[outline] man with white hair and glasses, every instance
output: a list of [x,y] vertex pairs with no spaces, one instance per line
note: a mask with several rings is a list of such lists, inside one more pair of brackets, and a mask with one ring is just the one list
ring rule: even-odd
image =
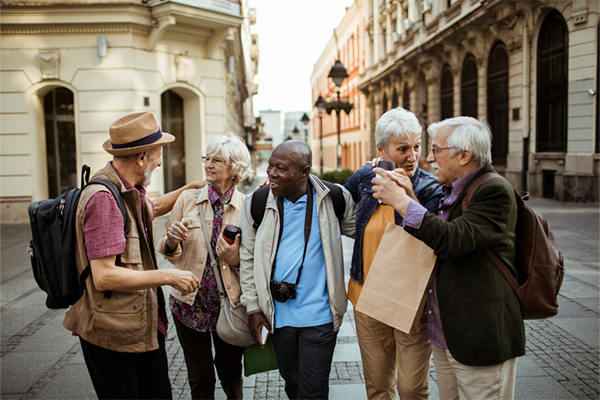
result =
[[390,205],[403,216],[406,231],[433,248],[438,258],[431,283],[427,290],[428,328],[441,398],[494,398],[513,399],[517,357],[525,355],[525,331],[518,300],[514,291],[487,253],[487,248],[501,259],[513,274],[517,278],[515,263],[515,229],[517,218],[517,206],[514,190],[506,179],[492,179],[482,184],[475,193],[467,210],[462,212],[461,203],[471,185],[482,175],[495,171],[491,164],[491,133],[488,125],[470,117],[456,117],[431,125],[428,130],[433,139],[427,161],[433,164],[439,182],[444,185],[445,195],[440,202],[437,216],[412,199],[399,183],[401,177],[380,169],[374,170],[379,176],[373,179],[373,196]]

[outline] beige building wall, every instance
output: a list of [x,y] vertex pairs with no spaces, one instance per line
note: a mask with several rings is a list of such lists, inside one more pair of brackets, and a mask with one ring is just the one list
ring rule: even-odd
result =
[[[77,172],[86,163],[96,172],[111,158],[100,146],[109,138],[108,126],[122,116],[132,112],[150,111],[161,121],[161,95],[169,89],[183,98],[185,142],[185,164],[186,182],[203,178],[201,151],[212,137],[230,131],[244,137],[245,127],[253,115],[251,97],[258,90],[252,81],[257,68],[258,54],[250,55],[250,22],[241,15],[222,13],[174,2],[150,4],[139,3],[37,4],[18,4],[14,2],[3,2],[1,19],[0,110],[0,150],[2,222],[24,220],[28,203],[49,197],[43,99],[46,94],[57,87],[67,88],[73,93]],[[155,171],[149,191],[151,196],[164,193],[163,168]],[[106,56],[99,57],[98,37],[106,37]],[[241,9],[248,13],[247,3],[243,0]]]

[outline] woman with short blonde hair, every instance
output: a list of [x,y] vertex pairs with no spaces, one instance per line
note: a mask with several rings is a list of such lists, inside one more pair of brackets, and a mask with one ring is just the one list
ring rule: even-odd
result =
[[[158,251],[177,268],[193,272],[200,280],[200,288],[186,296],[173,289],[169,300],[169,304],[187,365],[189,382],[193,399],[214,399],[216,379],[214,371],[215,367],[222,387],[228,399],[241,399],[243,394],[242,361],[243,348],[231,345],[220,339],[215,331],[220,308],[219,291],[208,250],[210,246],[218,264],[226,295],[234,309],[240,306],[241,291],[239,281],[239,234],[231,245],[224,240],[221,234],[223,228],[228,225],[239,226],[242,204],[246,196],[237,190],[236,185],[241,182],[252,172],[250,156],[246,144],[237,136],[230,133],[216,137],[210,141],[203,153],[202,158],[208,184],[202,189],[185,191],[178,199],[165,226],[165,232],[158,245]],[[211,243],[206,243],[198,207],[202,207],[206,219],[212,221],[212,230],[209,234]],[[215,348],[214,362],[211,346]]]

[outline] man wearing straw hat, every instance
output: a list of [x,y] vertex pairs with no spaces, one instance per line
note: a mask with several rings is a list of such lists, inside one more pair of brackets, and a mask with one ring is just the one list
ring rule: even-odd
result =
[[125,222],[112,194],[102,185],[91,185],[83,190],[78,204],[76,224],[77,242],[76,258],[79,274],[90,264],[92,274],[85,279],[85,289],[81,298],[66,314],[63,324],[66,328],[79,336],[83,353],[98,398],[172,398],[164,343],[167,330],[167,321],[161,285],[169,285],[186,294],[198,288],[199,280],[189,271],[157,268],[153,229],[154,205],[145,195],[153,172],[161,163],[162,147],[175,139],[173,135],[162,132],[151,112],[139,112],[119,119],[110,126],[110,138],[102,146],[114,159],[92,177],[111,180],[120,190],[125,205],[127,217]]

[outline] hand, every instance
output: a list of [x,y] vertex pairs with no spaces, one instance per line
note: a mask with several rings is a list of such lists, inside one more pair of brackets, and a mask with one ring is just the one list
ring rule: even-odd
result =
[[268,176],[259,186],[260,189],[262,187],[270,184],[270,182],[268,178]]
[[376,167],[383,158],[384,157],[376,157],[370,161],[366,161],[365,165],[366,164],[369,164],[373,166],[374,167]]
[[187,227],[189,224],[189,220],[185,219],[181,221],[175,221],[167,230],[167,234],[166,249],[168,253],[172,252],[180,242],[188,239],[187,232],[188,232]]
[[258,312],[249,315],[249,325],[250,331],[255,341],[260,344],[263,349],[264,347],[264,343],[262,343],[261,334],[261,330],[264,325],[270,332],[271,328],[266,318],[262,312]]
[[392,207],[404,217],[406,212],[410,198],[405,189],[389,176],[393,171],[387,171],[380,168],[375,168],[374,171],[377,175],[372,180],[373,197]]
[[241,235],[236,235],[234,243],[230,245],[224,238],[221,234],[217,241],[216,251],[220,261],[221,261],[227,264],[231,267],[239,267],[240,263],[239,254],[239,248]]
[[167,269],[162,271],[169,273],[169,285],[176,289],[184,296],[194,291],[199,288],[200,281],[192,272],[176,269]]
[[404,188],[409,197],[417,201],[418,201],[415,194],[413,189],[411,180],[409,176],[407,175],[405,170],[401,168],[398,168],[388,174],[391,178],[393,180],[399,185]]

